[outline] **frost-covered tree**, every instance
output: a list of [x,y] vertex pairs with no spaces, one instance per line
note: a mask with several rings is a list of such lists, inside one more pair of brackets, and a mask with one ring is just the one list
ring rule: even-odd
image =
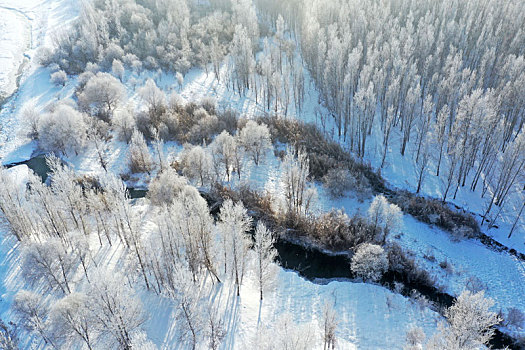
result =
[[147,319],[141,302],[132,289],[125,283],[125,279],[121,274],[114,271],[104,271],[100,270],[95,274],[89,289],[86,293],[89,298],[89,302],[96,323],[100,328],[100,341],[104,348],[114,348],[131,349],[132,340],[134,335],[141,330],[142,326]]
[[495,331],[493,327],[501,321],[497,314],[489,309],[494,305],[494,301],[484,295],[484,291],[473,293],[466,290],[461,293],[452,306],[445,311],[445,316],[447,320],[447,325],[440,324],[438,333],[429,341],[428,348],[433,349],[454,349],[463,350],[480,348],[488,344],[489,340],[493,337]]
[[[67,221],[62,218],[62,208],[57,205],[57,200],[51,188],[43,183],[41,178],[33,173],[29,173],[27,199],[30,204],[31,214],[35,219],[31,220],[35,223],[34,227],[38,236],[59,237],[65,242],[67,233],[71,229],[69,226]],[[37,241],[40,237],[36,237]]]
[[436,174],[439,177],[441,164],[443,156],[443,150],[446,139],[446,130],[448,117],[450,113],[448,105],[445,105],[438,113],[436,122],[433,126],[432,134],[434,142],[436,143],[438,148],[438,152],[437,156],[438,160]]
[[70,243],[72,248],[71,254],[79,261],[81,265],[87,280],[89,281],[89,277],[88,270],[93,260],[93,253],[91,249],[89,240],[89,236],[83,233],[77,233],[72,235]]
[[152,170],[153,166],[153,161],[144,137],[142,133],[135,128],[132,135],[128,153],[128,163],[131,173],[146,173],[150,174]]
[[315,188],[311,186],[308,181],[309,171],[309,165],[307,155],[304,151],[295,152],[289,147],[281,165],[282,169],[281,174],[281,179],[286,205],[287,214],[293,216],[306,215],[310,212],[313,200],[315,199]]
[[85,144],[86,136],[86,126],[82,114],[70,106],[64,103],[59,103],[51,113],[47,113],[42,115],[38,123],[38,140],[41,148],[49,152],[61,152],[66,154],[72,151],[77,154]]
[[79,104],[84,110],[89,111],[90,114],[99,118],[105,121],[110,121],[114,111],[121,102],[123,102],[126,96],[126,91],[124,86],[119,80],[108,73],[99,72],[88,80],[82,91],[79,95]]
[[44,283],[49,290],[59,289],[63,294],[71,293],[71,275],[75,268],[77,263],[73,256],[66,248],[60,238],[53,237],[41,242],[26,241],[23,250],[22,271],[22,275],[26,281],[33,284]]
[[358,247],[351,260],[351,269],[354,274],[364,280],[378,281],[382,277],[383,273],[387,271],[388,267],[388,262],[387,255],[382,247],[374,244],[364,243]]
[[156,178],[151,181],[147,196],[153,205],[169,205],[173,203],[187,185],[187,180],[183,177],[179,176],[175,170],[170,167],[161,172]]
[[313,328],[308,324],[299,324],[294,321],[292,316],[289,312],[285,312],[273,323],[273,327],[259,327],[254,340],[254,347],[262,350],[283,349],[306,350],[314,348],[315,340]]
[[260,293],[260,300],[263,300],[263,291],[274,282],[276,271],[274,261],[277,256],[277,252],[274,246],[275,239],[274,239],[271,231],[269,231],[263,223],[258,222],[255,231],[253,247],[255,254],[254,266],[256,278],[257,279]]
[[11,322],[7,324],[2,320],[0,318],[0,348],[7,350],[16,350],[20,349],[20,344],[19,339],[18,330],[15,324]]
[[206,202],[194,187],[190,186],[186,186],[178,199],[169,209],[171,213],[174,224],[174,228],[183,240],[184,248],[182,253],[195,281],[201,268],[205,268],[219,283],[220,281],[216,268],[216,252],[215,241],[212,235],[213,220],[209,213],[209,210]]
[[517,182],[525,180],[525,124],[520,132],[512,142],[507,147],[500,157],[498,168],[498,174],[492,177],[489,181],[491,188],[492,195],[490,196],[488,205],[483,217],[487,217],[494,205],[499,206],[499,210],[492,220],[491,225],[495,222],[507,197],[512,191]]
[[389,146],[390,137],[395,120],[394,109],[391,105],[388,109],[387,114],[385,120],[383,134],[383,152],[381,164],[381,168],[385,165],[386,155],[389,148],[388,146]]
[[166,96],[164,92],[158,87],[153,79],[148,79],[145,84],[145,85],[138,89],[137,93],[145,104],[146,104],[150,118],[150,120],[154,122],[156,118],[157,118],[163,113],[166,106]]
[[239,135],[239,140],[242,145],[251,156],[255,164],[258,165],[261,160],[264,156],[267,151],[272,148],[270,133],[268,127],[263,123],[258,123],[252,120],[249,120],[244,127],[240,130]]
[[206,334],[208,339],[208,343],[209,349],[213,350],[217,350],[220,346],[227,333],[225,328],[225,324],[218,311],[217,306],[212,304],[207,306],[206,313],[206,325],[207,323]]
[[416,350],[423,349],[424,344],[426,336],[422,328],[418,327],[419,326],[414,326],[407,331],[406,336],[406,345],[403,350]]
[[20,118],[25,127],[24,128],[27,133],[26,135],[32,139],[38,139],[38,125],[40,118],[40,114],[37,110],[35,104],[25,104],[22,108],[20,114]]
[[242,283],[247,264],[248,251],[251,245],[251,241],[247,233],[251,226],[252,220],[243,204],[239,202],[234,204],[232,200],[228,200],[223,203],[220,212],[220,221],[218,225],[221,233],[221,237],[224,261],[225,272],[229,271],[230,274],[233,275],[237,291],[237,296],[240,296],[240,287]]
[[388,234],[401,228],[402,224],[402,214],[401,210],[397,205],[389,203],[387,199],[382,195],[376,195],[374,198],[367,212],[369,221],[376,228],[381,228],[383,235],[382,241],[384,242]]
[[47,321],[49,310],[45,304],[41,295],[25,290],[21,290],[16,293],[13,302],[12,309],[14,312],[15,318],[18,324],[24,329],[29,332],[35,332],[44,339],[45,343],[51,345],[54,349],[56,346],[50,337]]
[[176,78],[179,88],[179,90],[181,90],[184,82],[184,76],[179,72],[176,73]]
[[235,166],[235,160],[238,147],[237,148],[237,143],[236,138],[224,130],[221,134],[218,135],[210,145],[212,152],[214,168],[217,175],[220,179],[222,173],[221,168],[223,168],[228,182],[230,180],[230,176]]
[[188,344],[189,348],[195,350],[202,336],[205,321],[203,317],[202,302],[200,295],[199,285],[195,284],[189,272],[183,270],[179,272],[177,277],[179,289],[176,298],[179,308],[177,315],[181,341]]
[[112,63],[112,68],[111,70],[113,75],[117,78],[122,82],[125,70],[123,65],[121,61],[117,59],[114,59]]
[[420,192],[423,182],[427,174],[427,169],[429,165],[431,153],[429,142],[431,136],[428,133],[425,137],[421,137],[422,143],[419,150],[415,160],[414,161],[415,172],[417,179],[417,184],[416,193]]
[[213,178],[213,158],[209,151],[201,146],[185,145],[182,153],[181,151],[181,162],[183,174],[191,181],[198,184],[200,187],[211,182]]
[[89,300],[86,295],[79,293],[72,293],[56,302],[51,308],[49,319],[51,331],[56,344],[66,347],[73,347],[79,342],[83,342],[89,350],[95,349],[97,338],[97,325],[90,308]]
[[127,108],[120,108],[115,110],[112,121],[112,125],[116,131],[118,138],[122,141],[129,143],[131,140],[133,133],[136,128],[136,122],[131,111]]
[[37,226],[33,224],[31,208],[29,208],[25,201],[25,191],[19,188],[14,180],[13,176],[8,169],[0,168],[0,212],[2,213],[3,217],[9,225],[10,231],[19,241],[26,237],[34,234],[38,231]]
[[322,322],[321,326],[322,328],[323,346],[323,350],[334,350],[336,346],[336,333],[338,321],[337,318],[336,311],[331,303],[328,302],[327,301],[323,307],[322,314]]
[[51,178],[51,182],[53,193],[57,203],[57,207],[63,210],[63,214],[60,216],[60,220],[68,220],[67,227],[72,227],[81,232],[86,236],[90,234],[90,222],[87,211],[86,204],[84,200],[83,189],[79,181],[79,177],[70,167],[63,165],[60,159],[54,156],[48,156],[45,161],[53,174]]
[[235,31],[230,50],[232,75],[232,83],[234,87],[234,90],[237,90],[239,94],[244,94],[245,91],[250,88],[250,81],[255,69],[255,62],[252,49],[252,41],[248,35],[245,27],[239,24],[235,27]]

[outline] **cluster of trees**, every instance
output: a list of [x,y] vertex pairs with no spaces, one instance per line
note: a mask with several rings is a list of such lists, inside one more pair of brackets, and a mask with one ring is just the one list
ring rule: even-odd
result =
[[[408,1],[385,4],[374,1],[336,1],[328,3],[316,0],[300,1],[258,1],[258,8],[271,22],[284,18],[299,40],[302,57],[321,95],[323,102],[334,118],[338,136],[360,157],[365,157],[368,151],[367,142],[372,133],[382,135],[383,144],[381,168],[385,165],[386,155],[391,143],[394,129],[400,134],[400,154],[410,156],[416,172],[418,193],[426,176],[433,172],[442,182],[442,200],[456,196],[459,188],[467,186],[473,191],[482,185],[482,195],[489,194],[485,216],[489,215],[493,206],[501,206],[524,176],[525,163],[523,142],[525,115],[525,71],[523,18],[515,15],[525,13],[524,3],[511,1],[504,7],[497,1],[425,1],[416,3]],[[491,217],[494,222],[499,212]]]
[[248,89],[255,94],[256,103],[260,104],[265,110],[277,112],[287,115],[290,106],[294,106],[296,111],[301,111],[304,103],[305,93],[305,80],[303,64],[297,57],[295,42],[290,37],[289,31],[282,17],[278,17],[275,23],[275,32],[273,36],[264,39],[262,50],[257,54],[253,51],[254,41],[248,36],[246,28],[241,25],[236,26],[229,56],[229,71],[228,82],[232,89],[243,95]]
[[[177,326],[184,341],[193,348],[206,339],[216,349],[226,334],[219,307],[206,300],[206,277],[210,275],[217,284],[231,279],[239,296],[246,271],[253,271],[262,301],[264,291],[271,286],[276,274],[274,240],[273,235],[262,222],[258,223],[252,239],[252,220],[241,202],[224,201],[217,224],[210,214],[208,205],[196,189],[169,167],[165,169],[152,181],[150,194],[151,204],[146,215],[132,205],[125,184],[113,175],[108,174],[95,178],[79,176],[56,157],[50,157],[47,162],[53,172],[49,186],[31,173],[27,190],[18,188],[7,171],[0,171],[1,209],[22,249],[21,274],[28,286],[35,286],[35,291],[20,291],[15,298],[14,309],[20,325],[27,331],[41,336],[45,343],[53,347],[72,346],[84,343],[89,349],[115,347],[126,349],[141,348],[143,341],[142,326],[148,317],[134,289],[143,288],[172,300],[177,312]],[[123,247],[122,268],[97,267],[107,250]],[[44,298],[43,294],[49,294],[51,298]]]
[[231,2],[219,1],[199,2],[183,0],[158,2],[150,1],[113,0],[98,0],[91,2],[83,2],[79,17],[70,29],[57,35],[54,51],[44,50],[40,53],[44,64],[56,64],[63,70],[71,74],[83,72],[87,64],[96,63],[106,70],[121,71],[123,66],[137,71],[142,68],[155,69],[161,68],[174,72],[187,72],[191,67],[198,66],[208,71],[208,65],[212,62],[216,73],[220,63],[227,51],[233,36],[233,23],[244,23],[257,29],[256,33],[252,33],[254,43],[258,37],[257,21],[247,1],[235,1]]

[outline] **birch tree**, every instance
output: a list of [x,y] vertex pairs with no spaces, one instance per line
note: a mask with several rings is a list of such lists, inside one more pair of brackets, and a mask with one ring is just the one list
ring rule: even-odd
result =
[[255,262],[255,272],[258,283],[261,302],[263,299],[263,291],[267,289],[274,281],[277,270],[275,268],[274,261],[277,256],[277,252],[274,246],[275,240],[272,234],[263,223],[258,222],[255,232],[253,248],[256,256]]
[[251,245],[251,241],[246,233],[251,229],[252,220],[243,204],[239,202],[234,204],[232,200],[226,200],[223,204],[220,211],[220,221],[218,225],[221,233],[221,238],[223,250],[225,273],[228,269],[233,276],[237,291],[237,296],[240,296],[240,289],[246,269],[248,261],[247,260],[248,252]]

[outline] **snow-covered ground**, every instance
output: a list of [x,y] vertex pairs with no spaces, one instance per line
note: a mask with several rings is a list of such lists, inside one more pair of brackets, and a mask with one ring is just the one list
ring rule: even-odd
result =
[[[33,149],[27,145],[28,141],[23,135],[23,125],[21,125],[21,110],[24,105],[35,105],[39,111],[48,103],[59,97],[58,92],[59,90],[49,83],[49,70],[41,67],[38,62],[37,52],[39,48],[52,46],[53,35],[65,29],[70,22],[78,15],[79,5],[77,0],[58,0],[54,1],[36,0],[0,0],[0,26],[4,19],[4,11],[7,18],[13,18],[7,32],[0,30],[0,56],[5,57],[9,56],[8,51],[13,49],[12,54],[17,55],[23,55],[28,62],[23,67],[20,78],[20,87],[0,109],[0,160],[2,164],[24,160],[29,158]],[[0,77],[15,77],[18,71],[20,61],[12,60],[11,66],[0,61]],[[13,44],[5,49],[1,40]],[[20,146],[24,146],[24,151],[18,150]],[[21,30],[10,30],[19,27]]]
[[[272,326],[284,311],[290,312],[297,321],[311,326],[316,338],[320,343],[318,325],[324,301],[335,302],[340,322],[338,329],[339,347],[346,349],[390,349],[403,348],[405,331],[415,323],[424,328],[428,336],[433,332],[440,317],[434,312],[380,286],[346,281],[333,281],[327,284],[317,284],[305,280],[296,273],[280,269],[276,290],[266,294],[260,313],[257,289],[249,275],[242,290],[240,299],[234,298],[231,284],[218,286],[209,297],[217,299],[228,317],[228,336],[225,348],[249,348],[256,328]],[[75,84],[74,78],[63,88],[58,88],[49,83],[49,70],[38,66],[35,55],[39,47],[50,44],[52,33],[75,17],[79,11],[76,0],[24,0],[18,1],[0,0],[0,88],[14,76],[25,54],[29,61],[22,74],[20,88],[0,112],[0,157],[3,164],[28,159],[36,148],[34,143],[21,136],[20,111],[23,104],[30,103],[41,109],[51,101],[70,96]],[[420,222],[405,214],[401,238],[390,238],[415,252],[417,261],[435,274],[445,290],[454,295],[460,294],[470,276],[477,276],[487,287],[487,294],[495,300],[497,308],[517,307],[525,312],[525,264],[509,255],[492,251],[475,240],[453,242],[448,233]],[[133,82],[139,87],[149,77],[155,78],[157,84],[167,92],[176,91],[186,100],[199,100],[204,97],[215,96],[220,109],[232,108],[240,112],[241,116],[250,117],[265,113],[264,109],[256,103],[252,92],[242,97],[228,89],[222,78],[220,84],[211,72],[207,74],[196,68],[185,75],[183,88],[179,90],[173,75],[144,73]],[[154,315],[147,324],[148,335],[161,348],[170,349],[177,348],[177,335],[173,328],[175,308],[167,301],[145,292],[143,298],[149,312]],[[2,298],[0,309],[3,317],[9,316],[8,307],[13,294],[23,286],[17,275],[18,252],[14,242],[2,234],[3,240],[0,257],[0,291]],[[383,176],[394,186],[414,190],[415,176],[411,159],[398,156],[398,137],[394,135]],[[254,186],[275,193],[279,191],[279,161],[270,153],[261,167],[248,166],[244,180]],[[307,78],[306,106],[298,113],[291,105],[288,117],[317,122],[319,113],[328,114],[318,102],[319,98],[311,81]],[[359,202],[354,198],[331,199],[319,185],[319,209],[343,208],[349,213],[366,211],[370,201]],[[102,171],[93,150],[88,150],[85,154],[67,159],[80,173],[94,173]],[[519,226],[511,240],[504,240],[507,223],[498,230],[489,230],[500,242],[525,252],[525,228]],[[110,170],[116,173],[125,172],[126,145],[113,141],[110,147]],[[455,203],[478,213],[483,210],[483,203],[478,194],[461,189]],[[440,183],[436,177],[429,175],[423,186],[423,194],[440,197]],[[368,159],[377,167],[380,135],[375,135],[369,142]],[[19,166],[12,169],[22,184],[27,167]],[[439,267],[439,263],[446,260],[453,266],[453,273],[448,273]],[[167,144],[164,152],[176,154],[181,145]],[[13,53],[13,57],[3,58],[3,51]],[[333,124],[328,119],[326,129],[331,130]],[[436,262],[429,261],[425,256],[435,256]],[[128,82],[129,95],[133,96],[133,90]],[[13,45],[5,50],[4,41]],[[8,31],[3,30],[2,23],[7,23]],[[12,63],[3,65],[4,58]],[[225,64],[221,73],[227,74]]]
[[31,27],[30,20],[23,14],[13,9],[0,5],[0,101],[9,96],[17,89],[16,80],[20,69],[24,60],[24,53],[28,48],[30,44]]

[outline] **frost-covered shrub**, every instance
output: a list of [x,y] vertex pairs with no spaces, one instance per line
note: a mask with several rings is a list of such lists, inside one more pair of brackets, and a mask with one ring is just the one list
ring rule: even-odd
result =
[[184,105],[184,101],[181,96],[177,93],[175,92],[173,92],[169,95],[168,100],[168,106],[170,110],[175,111],[182,109],[183,105]]
[[130,144],[129,148],[128,161],[129,168],[131,173],[150,173],[153,167],[153,161],[145,140],[141,132],[135,129],[132,135]]
[[97,73],[87,81],[82,92],[78,96],[80,106],[91,114],[107,122],[110,122],[114,109],[125,99],[125,88],[119,80],[107,73]]
[[398,204],[404,212],[412,215],[423,222],[434,224],[450,232],[452,232],[464,226],[472,230],[461,229],[453,234],[472,236],[477,235],[480,231],[479,225],[473,216],[467,212],[463,212],[452,209],[445,203],[440,200],[418,196],[407,191],[398,191],[395,196],[391,199],[394,203]]
[[149,186],[149,190],[147,196],[153,205],[167,205],[172,204],[174,200],[183,190],[187,184],[187,180],[183,177],[178,175],[172,168],[165,168],[156,178],[152,180]]
[[211,181],[213,177],[213,159],[208,150],[200,146],[185,145],[182,153],[180,162],[182,166],[182,172],[189,180],[201,186],[203,186]]
[[351,263],[351,269],[354,274],[364,280],[378,281],[382,277],[383,273],[387,271],[388,267],[388,262],[387,255],[381,246],[373,244],[366,243],[359,246],[352,258]]
[[421,311],[422,311],[428,308],[433,308],[433,304],[428,298],[423,295],[418,291],[414,289],[410,292],[410,297],[411,301],[419,307]]
[[389,270],[399,274],[403,281],[401,282],[434,288],[436,284],[436,279],[426,271],[419,267],[415,261],[415,259],[409,256],[409,252],[405,251],[398,243],[392,243],[387,246],[387,253],[389,264]]
[[391,232],[397,231],[401,228],[403,219],[401,209],[395,204],[390,204],[386,198],[382,195],[377,195],[372,202],[368,210],[367,214],[371,224],[382,229],[384,234],[383,241],[385,240],[387,235]]
[[239,139],[242,145],[250,156],[251,156],[255,164],[258,165],[263,158],[266,153],[272,146],[270,134],[268,127],[263,123],[258,124],[258,123],[252,120],[248,120],[243,128],[239,132]]
[[64,86],[68,80],[67,75],[63,70],[59,70],[59,71],[52,73],[50,77],[50,81],[55,85],[60,86]]
[[136,127],[136,123],[131,111],[125,108],[115,110],[112,121],[112,124],[117,134],[117,137],[122,141],[129,143]]
[[36,55],[38,59],[38,62],[43,66],[48,66],[53,63],[54,63],[54,57],[53,52],[49,47],[41,46],[37,51]]
[[85,86],[90,79],[95,75],[93,72],[89,71],[85,71],[78,76],[77,81],[77,85],[75,89],[75,93],[77,96],[81,94]]
[[176,114],[170,110],[169,110],[164,113],[160,116],[159,133],[161,128],[160,124],[161,125],[164,125],[166,129],[165,134],[165,135],[161,137],[164,139],[174,139],[178,130],[178,126],[179,124],[178,119]]
[[90,72],[94,75],[100,72],[100,68],[98,64],[97,63],[89,62],[86,64],[85,71],[86,72]]
[[451,274],[454,272],[454,268],[450,262],[446,259],[439,263],[439,265],[446,273]]
[[103,56],[102,55],[103,60],[100,62],[102,66],[108,69],[111,68],[112,64],[115,60],[121,60],[124,54],[124,50],[117,43],[113,42],[109,43],[109,44],[104,51]]
[[25,105],[21,111],[21,120],[25,125],[25,130],[27,130],[27,136],[33,139],[38,139],[38,125],[40,118],[40,114],[36,110],[35,105]]
[[53,152],[53,151],[67,153],[70,151],[77,153],[84,146],[86,137],[86,126],[82,114],[67,104],[59,103],[51,113],[43,114],[38,123],[38,134],[39,146],[46,151]]
[[217,112],[216,107],[217,103],[216,99],[212,96],[207,96],[203,98],[202,98],[200,102],[200,104],[204,110],[205,110],[211,115],[215,115]]
[[474,231],[471,227],[463,225],[462,225],[451,230],[452,238],[455,241],[461,241],[467,239],[474,238],[476,235]]
[[213,137],[219,132],[219,124],[217,116],[211,115],[206,114],[205,116],[199,118],[196,112],[196,116],[198,119],[198,121],[190,130],[187,136],[188,142],[195,144],[203,143],[207,144],[211,142]]
[[302,227],[309,236],[325,248],[335,251],[347,251],[354,248],[363,243],[377,243],[381,232],[368,223],[366,219],[360,216],[356,215],[349,217],[343,212],[339,210],[333,210],[323,214],[313,220],[307,220]]
[[322,178],[324,186],[326,187],[331,196],[336,197],[340,197],[344,195],[347,191],[354,187],[357,181],[352,175],[348,169],[342,168],[335,168],[329,170],[327,174]]
[[419,326],[414,326],[407,331],[406,336],[406,343],[408,347],[408,349],[422,349],[426,336],[422,328],[418,327]]

